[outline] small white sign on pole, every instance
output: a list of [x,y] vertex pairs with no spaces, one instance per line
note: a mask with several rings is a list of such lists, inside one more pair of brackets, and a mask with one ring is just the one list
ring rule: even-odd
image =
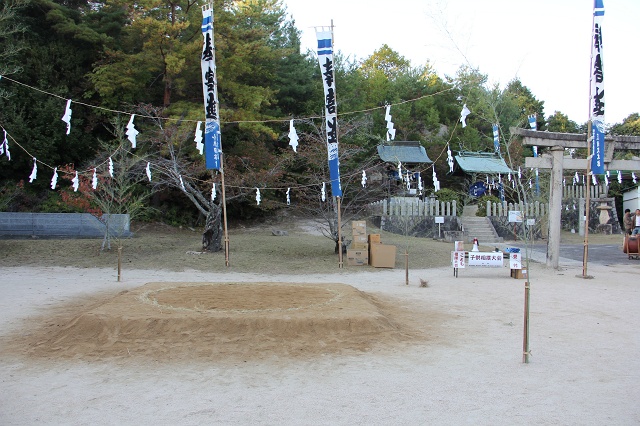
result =
[[527,226],[535,226],[535,219],[531,218],[527,219],[526,222]]
[[441,224],[445,223],[444,222],[444,217],[435,217],[435,223],[438,224],[438,238],[442,237],[441,236]]
[[508,222],[513,223],[522,223],[523,221],[523,216],[521,211],[509,211],[508,214]]

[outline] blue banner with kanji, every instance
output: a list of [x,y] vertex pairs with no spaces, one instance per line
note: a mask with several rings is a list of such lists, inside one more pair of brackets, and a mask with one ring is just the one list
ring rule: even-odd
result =
[[202,7],[202,32],[204,40],[201,62],[205,115],[205,130],[204,149],[206,169],[220,170],[221,166],[221,140],[218,99],[217,92],[217,81],[215,59],[215,52],[213,26],[213,7],[211,3]]
[[330,174],[332,196],[341,197],[342,191],[340,181],[338,149],[338,134],[337,111],[335,87],[335,77],[333,55],[332,35],[331,31],[326,31],[316,31],[318,46],[318,59],[322,75],[325,99],[325,124],[327,141],[328,159],[328,163]]
[[592,124],[592,137],[591,152],[592,156],[591,165],[591,172],[594,174],[605,174],[604,164],[605,146],[605,109],[604,86],[602,45],[603,44],[602,33],[602,23],[604,16],[604,11],[603,0],[594,0],[594,8],[591,51],[591,79],[590,102],[590,117]]

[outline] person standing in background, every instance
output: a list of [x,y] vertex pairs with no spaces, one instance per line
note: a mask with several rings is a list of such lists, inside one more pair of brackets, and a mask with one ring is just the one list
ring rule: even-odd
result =
[[625,209],[623,219],[623,223],[626,235],[627,234],[631,234],[635,226],[635,215],[632,215],[630,209]]
[[632,234],[634,235],[638,235],[636,234],[640,233],[640,209],[636,209],[634,218],[634,222],[635,228],[634,227]]

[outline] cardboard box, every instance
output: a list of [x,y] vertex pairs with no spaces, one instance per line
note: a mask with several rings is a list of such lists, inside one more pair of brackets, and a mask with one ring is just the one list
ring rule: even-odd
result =
[[363,266],[368,265],[368,254],[367,250],[347,249],[347,265],[352,266]]
[[369,234],[368,237],[368,243],[371,244],[379,244],[381,243],[380,234]]
[[367,237],[365,234],[361,235],[355,235],[355,233],[352,237],[352,243],[367,243]]
[[366,237],[366,221],[352,221],[352,235],[365,235]]
[[368,252],[369,244],[365,243],[360,243],[352,242],[351,247],[349,248],[356,250],[363,250]]
[[394,268],[396,259],[396,246],[392,245],[376,244],[371,244],[369,247],[370,256],[369,258],[371,266],[381,268]]
[[528,273],[527,269],[511,269],[511,277],[512,277],[516,279],[526,279],[528,276],[527,272]]

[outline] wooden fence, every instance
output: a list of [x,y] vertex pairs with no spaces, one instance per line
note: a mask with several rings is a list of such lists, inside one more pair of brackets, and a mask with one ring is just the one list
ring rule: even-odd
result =
[[382,200],[369,204],[369,214],[379,216],[457,216],[457,205],[456,201],[446,202],[440,202],[435,199],[427,199],[423,200],[413,197],[395,197],[389,200]]

